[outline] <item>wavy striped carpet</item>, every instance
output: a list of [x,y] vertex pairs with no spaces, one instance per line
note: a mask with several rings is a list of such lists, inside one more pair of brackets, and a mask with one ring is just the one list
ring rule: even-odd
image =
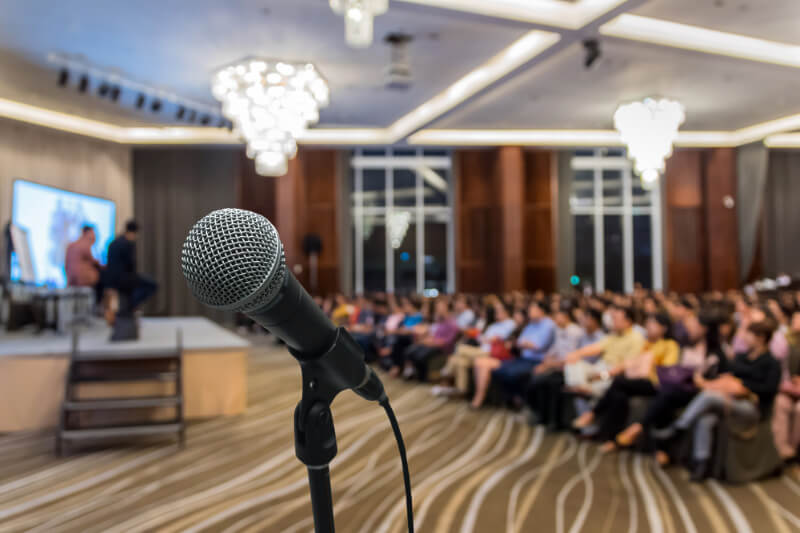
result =
[[[680,470],[660,471],[647,458],[626,454],[600,456],[596,447],[565,435],[550,435],[515,421],[513,416],[500,409],[471,413],[463,403],[433,399],[426,388],[393,381],[386,384],[406,437],[411,462],[418,532],[613,532],[800,531],[800,479],[796,472],[763,483],[732,487],[712,482],[697,487],[689,484]],[[40,433],[0,436],[0,531],[129,533],[133,531],[194,532],[310,532],[312,527],[304,468],[295,460],[292,442],[292,410],[298,398],[299,371],[294,361],[279,349],[254,348],[250,368],[250,407],[244,416],[190,424],[186,450],[178,451],[171,445],[142,446],[80,454],[60,460],[52,456],[52,435]],[[399,533],[405,530],[400,467],[390,429],[381,409],[346,392],[335,401],[334,409],[340,452],[332,467],[338,532]]]

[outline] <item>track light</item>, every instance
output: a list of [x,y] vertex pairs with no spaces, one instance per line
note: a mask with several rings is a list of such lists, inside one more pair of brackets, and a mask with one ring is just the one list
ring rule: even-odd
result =
[[186,111],[184,106],[180,105],[176,114],[176,119],[181,120],[183,119]]
[[585,51],[585,55],[584,66],[587,69],[591,68],[594,63],[601,57],[601,53],[600,44],[597,39],[591,38],[593,39],[587,39],[582,42]]
[[110,97],[112,101],[117,102],[119,99],[121,92],[121,90],[119,86],[113,86],[110,91]]
[[209,124],[211,119],[209,115],[204,115],[201,119],[201,124],[205,126]]
[[58,84],[60,87],[64,87],[68,84],[69,78],[69,73],[67,69],[66,68],[62,68],[59,73],[58,80]]
[[161,101],[158,99],[154,99],[151,104],[151,111],[155,113],[160,112],[162,105]]
[[135,104],[137,109],[141,109],[144,105],[145,101],[145,96],[143,93],[139,93],[137,97],[136,102]]
[[89,81],[88,76],[84,74],[85,75],[82,75],[79,81],[78,89],[80,93],[85,93],[88,87]]
[[108,93],[109,91],[109,87],[107,83],[103,82],[99,87],[97,93],[101,98],[105,97]]

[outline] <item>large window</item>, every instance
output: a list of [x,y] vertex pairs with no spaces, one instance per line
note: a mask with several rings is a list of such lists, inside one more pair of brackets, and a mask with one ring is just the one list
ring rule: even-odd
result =
[[649,190],[642,189],[640,180],[632,173],[632,165],[621,149],[578,150],[572,159],[573,176],[570,199],[570,208],[574,223],[575,239],[575,270],[572,281],[592,285],[596,290],[631,291],[637,283],[646,288],[662,288],[661,204],[659,186]]
[[453,229],[451,204],[452,192],[451,159],[447,151],[416,148],[358,149],[352,157],[351,204],[353,214],[354,286],[357,293],[377,291],[434,293],[454,291]]

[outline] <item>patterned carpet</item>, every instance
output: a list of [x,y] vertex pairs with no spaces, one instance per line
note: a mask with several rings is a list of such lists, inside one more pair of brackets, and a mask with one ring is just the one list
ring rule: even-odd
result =
[[[734,487],[713,482],[691,486],[680,469],[657,469],[648,458],[626,453],[601,457],[595,445],[578,441],[570,435],[553,435],[518,422],[508,411],[488,409],[473,414],[464,403],[431,398],[427,388],[386,380],[410,452],[418,532],[613,532],[800,531],[800,476],[795,472],[761,483]],[[263,347],[254,349],[250,364],[250,406],[245,416],[197,422],[189,425],[186,450],[178,451],[174,445],[151,444],[84,453],[56,460],[51,433],[0,435],[0,531],[129,533],[134,531],[193,532],[308,532],[312,530],[305,469],[295,460],[292,441],[292,412],[299,395],[299,367],[281,350]],[[332,467],[337,531],[351,533],[402,533],[405,529],[401,472],[394,442],[382,409],[346,392],[333,404],[340,452]]]

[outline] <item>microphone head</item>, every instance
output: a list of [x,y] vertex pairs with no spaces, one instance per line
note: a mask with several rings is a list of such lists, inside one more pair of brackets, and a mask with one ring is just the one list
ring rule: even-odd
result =
[[181,267],[188,285],[194,296],[205,305],[224,310],[248,312],[261,308],[272,300],[278,293],[286,276],[286,269],[283,247],[275,228],[265,217],[249,211],[237,209],[221,209],[210,213],[198,221],[191,229],[184,243],[181,254]]

